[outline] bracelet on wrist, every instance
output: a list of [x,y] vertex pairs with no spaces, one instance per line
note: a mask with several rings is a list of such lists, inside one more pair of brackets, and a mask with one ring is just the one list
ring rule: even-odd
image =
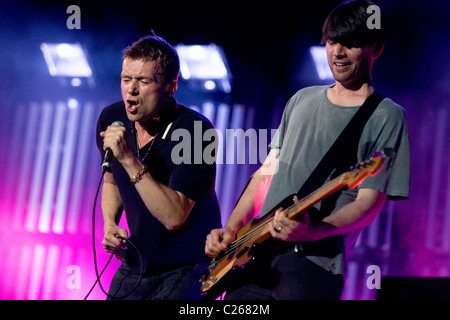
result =
[[143,166],[130,180],[132,184],[135,184],[141,180],[143,176],[147,171],[147,167],[148,166],[144,165]]

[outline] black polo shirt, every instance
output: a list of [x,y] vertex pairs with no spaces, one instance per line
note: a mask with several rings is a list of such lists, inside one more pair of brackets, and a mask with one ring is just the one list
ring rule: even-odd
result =
[[[119,190],[123,203],[130,234],[130,239],[138,248],[144,259],[146,272],[152,272],[156,270],[163,270],[178,265],[188,263],[200,257],[204,257],[204,247],[207,234],[213,229],[221,226],[220,212],[215,190],[215,180],[216,166],[207,157],[199,156],[198,152],[214,149],[212,143],[217,143],[217,134],[214,139],[204,138],[204,133],[208,130],[208,137],[214,128],[208,119],[193,110],[177,104],[174,99],[173,104],[174,111],[172,118],[167,120],[161,131],[157,134],[155,140],[138,151],[141,162],[150,147],[150,151],[145,162],[151,175],[160,182],[194,200],[195,204],[187,219],[181,227],[174,231],[169,231],[152,215],[143,202],[122,165],[114,159],[111,162],[111,170]],[[133,151],[137,154],[136,131],[134,127],[134,122],[128,120],[123,102],[118,102],[103,109],[97,123],[97,146],[101,153],[101,160],[104,156],[103,140],[98,134],[115,121],[122,121],[127,129],[127,138]],[[130,265],[137,257],[133,248],[129,246],[128,251]],[[187,150],[186,146],[190,146],[192,150]]]

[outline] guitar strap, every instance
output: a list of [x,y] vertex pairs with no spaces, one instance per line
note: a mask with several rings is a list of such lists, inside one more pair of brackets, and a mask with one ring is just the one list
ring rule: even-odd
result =
[[[357,162],[357,154],[358,146],[361,135],[366,123],[383,98],[378,93],[374,92],[366,100],[349,122],[303,185],[300,189],[297,195],[300,200],[316,190],[323,185],[331,173],[331,180],[349,169],[349,168]],[[316,255],[330,257],[334,257],[340,251],[343,244],[342,236],[337,236],[326,238],[313,242],[300,242],[296,244],[300,255]],[[339,191],[321,201],[321,211],[313,207],[307,210],[312,221],[321,221],[324,217],[324,212],[330,212],[335,206],[335,201],[339,195]],[[281,206],[285,208],[285,205],[292,204],[292,196],[290,196],[283,201]]]
[[336,177],[342,173],[349,170],[350,166],[354,165],[357,161],[357,153],[359,140],[366,123],[383,98],[376,91],[368,97],[352,118],[339,136],[300,189],[298,193],[299,200],[305,197],[323,185],[332,172],[332,178]]
[[[333,171],[331,178],[334,178],[346,171],[357,162],[357,153],[360,137],[367,121],[379,104],[384,98],[375,91],[367,98],[349,122],[311,174],[297,193],[298,198],[301,199],[305,197],[321,187]],[[279,207],[286,208],[293,204],[292,195],[289,195],[275,207],[271,211],[275,210]],[[245,190],[249,185],[251,178],[250,178],[235,205],[239,202]],[[320,216],[316,218],[320,221]]]

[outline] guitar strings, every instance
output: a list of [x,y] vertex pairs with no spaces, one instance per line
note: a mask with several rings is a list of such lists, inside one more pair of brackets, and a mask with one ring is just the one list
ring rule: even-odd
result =
[[[250,241],[252,239],[262,230],[268,226],[274,219],[274,217],[268,218],[268,220],[249,232],[243,235],[238,239],[234,240],[231,244],[228,250],[219,255],[218,257],[221,256],[219,259],[214,259],[215,263],[219,263],[221,261],[226,257],[231,254],[233,254],[242,247],[243,244]],[[314,195],[319,191],[316,190],[298,202],[294,204],[287,208],[288,214]]]
[[[222,257],[215,261],[219,262],[229,255],[234,253],[241,248],[244,243],[248,242],[257,235],[260,231],[268,226],[274,219],[274,217],[270,217],[267,221],[263,223],[259,226],[232,242],[228,250],[222,253]],[[325,184],[320,188],[314,191],[300,200],[299,202],[295,203],[286,209],[288,212],[288,214],[312,197],[316,195],[316,193],[332,184],[342,180],[345,175],[345,173],[332,180]],[[357,169],[359,170],[363,167],[369,166],[374,161],[368,162],[365,161],[357,164],[353,169]],[[338,185],[336,188],[343,187]],[[331,191],[335,192],[336,190]],[[306,210],[307,208],[303,209]]]
[[[230,245],[228,250],[219,254],[219,256],[214,259],[214,265],[220,262],[229,255],[233,254],[242,247],[245,243],[249,242],[256,236],[257,236],[260,231],[268,226],[274,219],[274,217],[271,217],[265,222],[255,228],[249,232],[244,234],[240,238],[233,241]],[[290,214],[294,210],[312,197],[316,195],[322,189],[327,187],[331,184],[341,180],[344,174],[343,174],[330,181],[324,185],[320,188],[314,191],[300,200],[299,202],[293,204],[286,209]],[[307,208],[302,209],[306,210]],[[332,191],[335,192],[336,190]]]
[[[270,217],[268,220],[249,232],[243,235],[238,239],[234,240],[230,245],[228,250],[219,254],[216,258],[214,258],[210,266],[215,266],[223,260],[223,259],[231,254],[234,254],[237,250],[241,248],[243,244],[247,242],[257,235],[259,231],[267,227],[274,219],[274,217]],[[296,203],[287,208],[288,214],[294,209],[295,209],[317,193],[324,188],[333,183],[339,182],[337,186],[330,192],[332,193],[343,187],[346,183],[342,184],[342,180],[343,180],[346,174],[350,173],[356,169],[359,170],[363,167],[366,168],[375,163],[371,157],[370,162],[366,161],[358,163],[355,167],[351,168],[351,171],[343,174],[328,182],[318,189],[314,191]],[[310,207],[305,207],[302,211],[307,209]]]

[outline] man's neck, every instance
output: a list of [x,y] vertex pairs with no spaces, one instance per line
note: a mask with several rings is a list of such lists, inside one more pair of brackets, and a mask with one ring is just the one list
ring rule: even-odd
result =
[[155,124],[150,127],[144,126],[139,122],[135,122],[135,127],[137,135],[137,141],[139,149],[141,148],[151,141],[156,135],[158,131],[157,129],[159,126],[159,120],[157,123],[155,120]]
[[374,87],[371,82],[365,82],[357,86],[351,86],[353,87],[346,86],[339,82],[336,82],[336,84],[328,89],[327,94],[328,99],[334,104],[342,106],[357,106],[362,105],[367,98],[369,96],[375,91]]
[[176,112],[177,107],[177,103],[171,100],[159,113],[151,118],[151,119],[144,122],[135,122],[135,128],[138,136],[140,148],[146,144],[153,139],[162,128],[164,126],[173,118]]

